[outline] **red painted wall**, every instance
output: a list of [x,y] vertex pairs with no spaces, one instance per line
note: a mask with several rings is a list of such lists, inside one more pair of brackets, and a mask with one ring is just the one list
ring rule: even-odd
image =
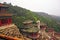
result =
[[7,24],[11,24],[12,22],[12,18],[8,18],[7,20]]
[[0,27],[2,24],[1,19],[0,21]]
[[0,19],[0,26],[10,24],[12,23],[12,18],[7,18],[9,19]]

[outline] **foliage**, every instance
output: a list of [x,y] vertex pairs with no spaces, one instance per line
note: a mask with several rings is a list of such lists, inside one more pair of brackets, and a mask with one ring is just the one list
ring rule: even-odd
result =
[[9,9],[7,11],[13,14],[12,19],[13,19],[13,23],[15,23],[19,28],[23,26],[22,22],[26,20],[31,20],[35,21],[40,20],[42,22],[47,24],[49,28],[50,27],[51,27],[55,29],[55,31],[59,32],[60,30],[60,25],[57,24],[53,19],[43,16],[37,14],[31,11],[21,7],[11,5],[11,2],[10,4],[6,4],[5,2],[5,5],[9,6]]

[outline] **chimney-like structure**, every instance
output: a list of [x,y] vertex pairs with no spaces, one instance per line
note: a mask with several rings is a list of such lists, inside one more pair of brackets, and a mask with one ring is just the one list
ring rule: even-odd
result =
[[40,30],[40,20],[39,20],[35,23],[37,23],[37,26]]

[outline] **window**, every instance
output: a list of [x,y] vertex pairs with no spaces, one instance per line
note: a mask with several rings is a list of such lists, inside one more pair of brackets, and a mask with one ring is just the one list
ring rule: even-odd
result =
[[6,40],[8,39],[2,38],[0,38],[0,40]]

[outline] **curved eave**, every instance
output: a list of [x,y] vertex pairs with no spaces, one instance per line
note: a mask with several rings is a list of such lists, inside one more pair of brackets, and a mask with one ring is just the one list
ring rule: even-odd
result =
[[38,36],[27,36],[30,38],[34,39],[39,38],[40,35],[36,35]]
[[9,7],[5,5],[1,3],[0,2],[0,7],[7,7],[7,8]]
[[37,30],[24,30],[24,29],[21,31],[28,33],[37,33],[39,31]]
[[7,17],[9,16],[3,16],[5,17],[0,17],[0,19],[4,19],[11,18],[11,16]]
[[14,14],[7,13],[3,13],[1,14],[0,12],[0,16],[12,16]]

